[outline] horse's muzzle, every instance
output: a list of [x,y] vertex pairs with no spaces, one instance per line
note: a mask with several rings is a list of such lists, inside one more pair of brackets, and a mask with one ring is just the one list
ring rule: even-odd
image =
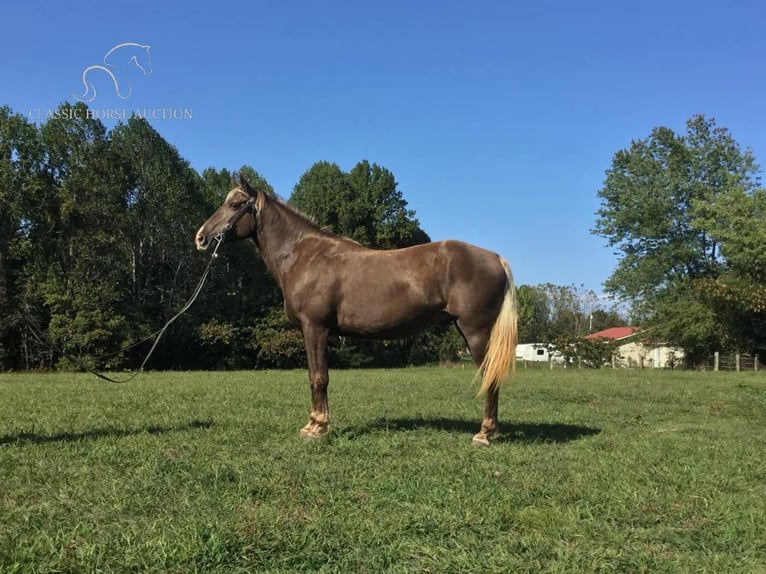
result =
[[206,235],[200,231],[197,234],[195,238],[195,244],[198,251],[204,251],[208,248],[210,243]]

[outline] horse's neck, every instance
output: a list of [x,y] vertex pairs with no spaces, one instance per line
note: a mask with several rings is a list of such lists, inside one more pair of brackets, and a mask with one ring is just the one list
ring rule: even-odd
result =
[[283,275],[292,268],[299,254],[296,248],[302,239],[310,235],[322,235],[321,230],[305,219],[291,211],[288,207],[282,205],[271,199],[266,200],[259,215],[260,220],[257,239],[260,255],[270,272],[277,279],[281,288]]

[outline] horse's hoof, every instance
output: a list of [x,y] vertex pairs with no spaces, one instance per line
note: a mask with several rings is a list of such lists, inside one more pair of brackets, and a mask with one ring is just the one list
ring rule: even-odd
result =
[[490,447],[490,442],[487,437],[480,434],[478,434],[473,437],[472,442],[472,446],[483,447]]
[[310,428],[304,427],[299,434],[301,438],[308,440],[316,440],[322,438],[328,431],[328,429],[320,429]]

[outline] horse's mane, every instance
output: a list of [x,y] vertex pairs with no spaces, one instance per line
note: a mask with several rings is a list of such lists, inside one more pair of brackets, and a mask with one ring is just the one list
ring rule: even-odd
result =
[[[328,236],[344,238],[353,241],[349,238],[340,235],[328,228],[319,224],[314,216],[305,213],[298,208],[276,194],[265,190],[261,190],[268,201],[278,206],[282,211],[286,212],[297,220],[310,228],[320,234]],[[227,200],[231,194],[239,192],[247,193],[239,187],[234,187],[227,196]]]
[[338,235],[328,228],[320,224],[313,215],[308,214],[302,211],[297,207],[292,205],[285,200],[277,196],[273,196],[269,197],[282,207],[296,217],[324,234],[336,236]]
[[314,216],[307,214],[276,195],[266,194],[268,199],[282,208],[282,210],[287,212],[292,216],[304,224],[310,227],[313,233],[327,237],[333,237],[359,246],[363,245],[352,238],[337,233],[327,227],[320,225]]

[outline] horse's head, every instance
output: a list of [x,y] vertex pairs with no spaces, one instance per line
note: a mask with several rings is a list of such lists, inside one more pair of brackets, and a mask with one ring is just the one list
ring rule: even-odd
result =
[[242,239],[252,236],[256,229],[256,216],[265,199],[263,192],[254,190],[243,176],[240,176],[240,184],[228,193],[223,203],[198,230],[195,239],[197,249],[203,251],[207,249],[213,240],[220,236],[224,242]]
[[136,53],[130,60],[137,67],[141,70],[145,76],[151,75],[152,71],[150,46],[146,45],[139,45],[140,49]]

